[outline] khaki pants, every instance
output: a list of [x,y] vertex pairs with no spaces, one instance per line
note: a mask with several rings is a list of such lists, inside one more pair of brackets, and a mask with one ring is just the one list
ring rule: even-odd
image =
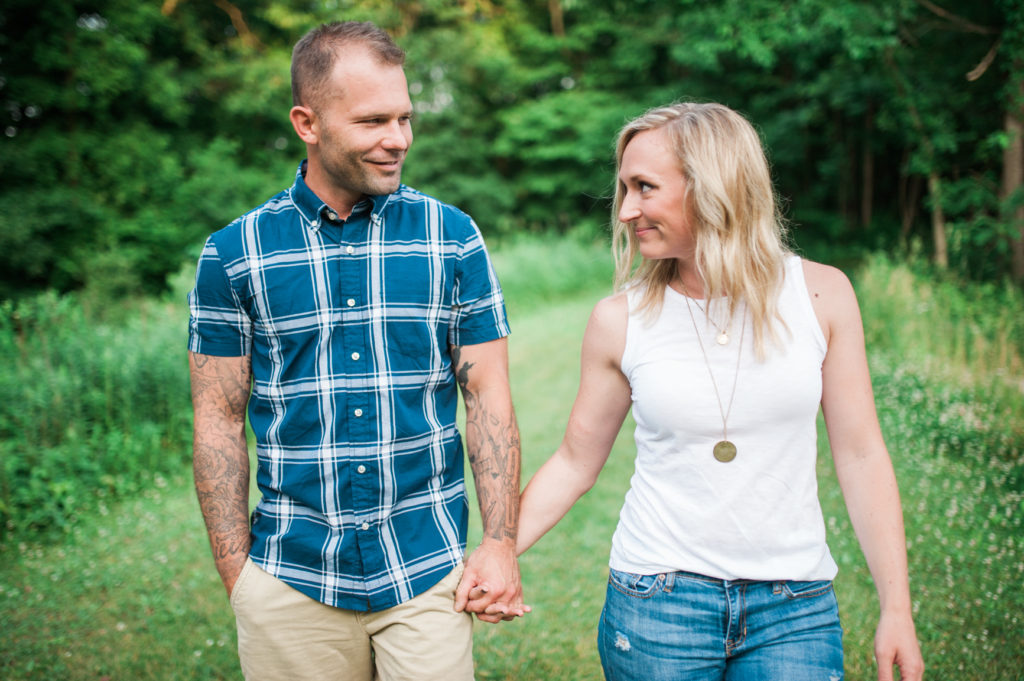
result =
[[362,612],[339,609],[319,603],[273,577],[248,560],[231,593],[231,604],[236,616],[240,662],[246,681],[398,681],[402,680],[473,681],[472,620],[470,614],[453,612],[454,593],[462,573],[461,565],[431,589],[404,603],[381,612]]

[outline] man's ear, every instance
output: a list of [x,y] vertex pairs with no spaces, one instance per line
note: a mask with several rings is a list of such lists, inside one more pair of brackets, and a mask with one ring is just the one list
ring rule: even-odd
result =
[[300,139],[308,144],[317,144],[319,139],[319,121],[315,113],[311,108],[299,105],[296,105],[290,110],[289,117],[295,131]]

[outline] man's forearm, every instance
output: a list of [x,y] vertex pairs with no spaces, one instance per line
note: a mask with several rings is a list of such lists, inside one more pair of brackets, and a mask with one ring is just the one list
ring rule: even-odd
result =
[[207,530],[216,567],[229,593],[248,556],[251,544],[248,514],[249,468],[248,454],[244,437],[239,442],[237,438],[201,436],[197,435],[194,448],[193,469],[197,496]]
[[190,366],[194,415],[193,470],[197,495],[208,533],[216,567],[229,593],[246,560],[251,546],[248,513],[249,461],[245,432],[245,410],[250,390],[251,371],[248,357],[222,358],[190,353]]
[[452,347],[452,354],[457,380],[462,390],[466,408],[466,434],[467,454],[473,474],[482,518],[484,538],[515,543],[518,523],[521,457],[519,432],[506,383],[490,390],[481,389],[470,375],[481,370],[473,362],[466,359],[462,348]]
[[519,507],[520,475],[520,447],[519,434],[511,404],[501,406],[497,409],[487,403],[486,398],[475,396],[472,408],[467,398],[467,453],[473,473],[481,514],[484,537],[501,541],[516,542]]

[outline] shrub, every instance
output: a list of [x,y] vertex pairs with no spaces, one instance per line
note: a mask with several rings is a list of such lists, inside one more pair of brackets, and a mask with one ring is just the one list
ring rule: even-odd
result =
[[0,304],[0,349],[7,360],[0,375],[0,538],[67,527],[79,513],[92,507],[98,498],[121,495],[144,486],[154,475],[180,469],[187,457],[190,428],[189,395],[181,313],[154,302],[140,304],[118,324],[95,321],[76,298],[48,293],[16,303]]

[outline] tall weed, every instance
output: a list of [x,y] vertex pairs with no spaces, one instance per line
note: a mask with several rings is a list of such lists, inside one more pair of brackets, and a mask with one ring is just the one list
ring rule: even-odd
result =
[[0,304],[0,348],[6,360],[0,373],[0,537],[67,527],[79,513],[94,507],[96,500],[135,491],[157,474],[179,469],[187,457],[190,426],[188,379],[184,361],[184,322],[180,313],[161,303],[143,303],[116,324],[95,321],[76,298],[49,293],[18,302]]
[[918,261],[898,262],[883,254],[876,254],[867,258],[854,277],[862,308],[866,338],[869,347],[881,348],[933,371],[960,373],[949,377],[970,382],[1001,380],[1016,383],[1018,388],[1024,388],[1024,292],[1008,283],[976,283],[963,281],[932,271]]
[[584,230],[577,233],[512,235],[503,239],[489,241],[492,257],[509,309],[513,326],[520,313],[525,315],[538,306],[584,292],[604,289],[610,293],[613,271],[610,248],[607,243]]

